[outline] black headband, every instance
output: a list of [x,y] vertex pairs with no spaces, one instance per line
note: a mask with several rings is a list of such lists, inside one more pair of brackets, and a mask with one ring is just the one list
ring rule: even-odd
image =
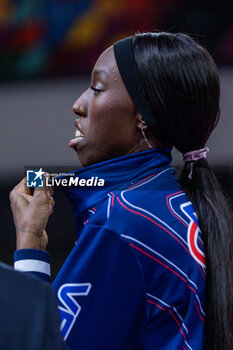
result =
[[146,97],[145,91],[141,80],[137,66],[135,60],[132,47],[132,37],[128,37],[124,39],[117,42],[113,45],[116,62],[122,79],[127,90],[138,112],[142,115],[143,119],[149,127],[155,130],[156,122],[154,114],[151,107],[150,103]]

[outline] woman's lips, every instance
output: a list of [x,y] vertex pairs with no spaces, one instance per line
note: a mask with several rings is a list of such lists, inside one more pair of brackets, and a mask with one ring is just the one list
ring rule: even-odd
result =
[[84,136],[81,131],[77,129],[75,135],[76,137],[75,138],[70,140],[69,143],[69,147],[75,147],[83,138],[84,140]]

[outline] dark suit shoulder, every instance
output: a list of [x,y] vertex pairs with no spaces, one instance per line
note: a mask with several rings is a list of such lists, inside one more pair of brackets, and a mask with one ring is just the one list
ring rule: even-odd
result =
[[[0,317],[0,322],[1,326],[0,333],[0,350],[20,349],[24,350],[31,349],[36,350],[45,349],[48,341],[48,332],[52,333],[52,337],[57,337],[56,342],[61,344],[61,349],[63,349],[63,344],[59,330],[59,320],[54,293],[51,286],[47,283],[37,279],[36,277],[20,272],[16,271],[11,267],[4,264],[0,263],[0,282],[1,286],[0,293],[0,306],[1,310]],[[53,319],[54,323],[51,327],[47,324],[49,319]]]

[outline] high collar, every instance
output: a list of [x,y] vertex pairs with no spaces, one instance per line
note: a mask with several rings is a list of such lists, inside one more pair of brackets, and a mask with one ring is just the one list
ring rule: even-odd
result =
[[65,193],[70,201],[76,218],[105,198],[107,194],[111,191],[123,189],[130,185],[134,182],[146,177],[155,172],[160,168],[167,167],[171,162],[171,149],[165,148],[160,149],[155,149],[139,152],[116,158],[85,167],[72,172],[75,176],[86,180],[92,177],[97,177],[105,180],[104,186],[98,187],[99,186],[91,187],[65,187]]

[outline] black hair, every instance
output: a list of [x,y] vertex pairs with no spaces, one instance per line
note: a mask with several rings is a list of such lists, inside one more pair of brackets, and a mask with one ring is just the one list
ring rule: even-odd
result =
[[[219,105],[220,87],[218,71],[212,58],[207,51],[189,36],[181,33],[174,34],[161,32],[162,33],[149,33],[135,34],[132,42],[135,59],[146,95],[150,102],[158,125],[155,135],[165,144],[173,145],[183,154],[187,152],[203,148],[211,132],[215,127],[219,119]],[[232,213],[218,182],[206,159],[200,159],[192,164],[192,179],[188,178],[191,168],[191,162],[186,162],[180,176],[180,183],[184,191],[190,199],[197,214],[204,241],[207,271],[206,300],[206,314],[204,350],[233,350],[233,226]]]

